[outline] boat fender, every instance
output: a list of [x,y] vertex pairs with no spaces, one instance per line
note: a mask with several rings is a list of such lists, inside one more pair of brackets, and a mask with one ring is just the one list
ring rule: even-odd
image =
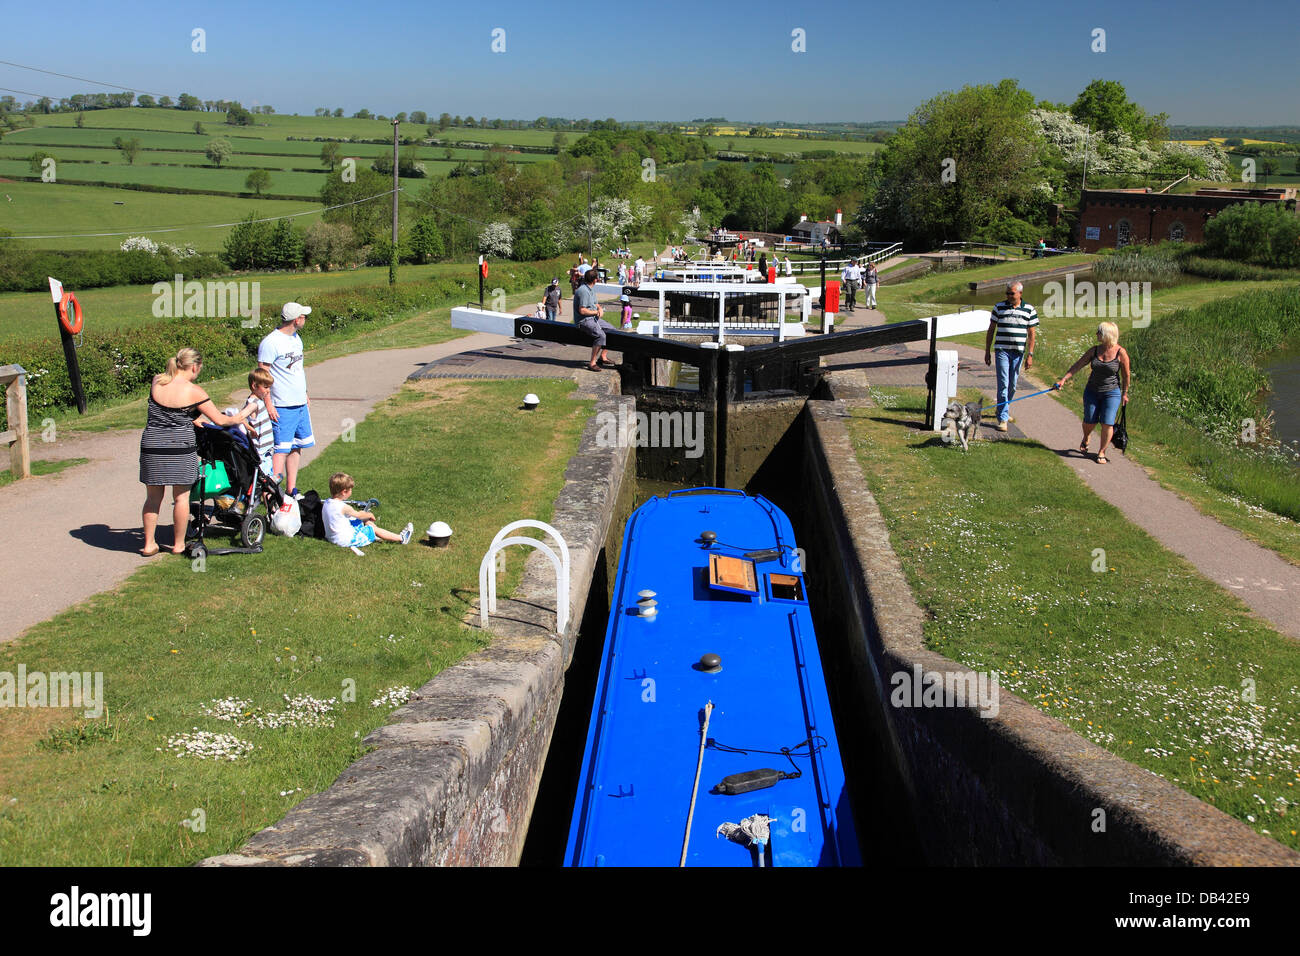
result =
[[778,782],[789,775],[778,770],[770,768],[764,768],[730,775],[724,778],[715,786],[711,792],[722,795],[735,795],[772,787]]

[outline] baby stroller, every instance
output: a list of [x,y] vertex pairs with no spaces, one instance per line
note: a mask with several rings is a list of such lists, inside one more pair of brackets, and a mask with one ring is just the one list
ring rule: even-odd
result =
[[[261,470],[258,457],[245,434],[235,428],[222,428],[212,425],[195,426],[196,445],[199,458],[199,473],[191,497],[193,528],[187,536],[190,558],[236,553],[260,554],[271,512],[282,507],[284,497],[279,485]],[[208,549],[205,538],[208,525],[217,522],[237,529],[242,547]],[[211,499],[211,509],[204,505]]]

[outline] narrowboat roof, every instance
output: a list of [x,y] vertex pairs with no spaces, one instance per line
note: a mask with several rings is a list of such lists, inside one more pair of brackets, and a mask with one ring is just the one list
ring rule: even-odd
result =
[[[567,865],[678,866],[682,854],[698,761],[700,772],[685,860],[691,866],[854,865],[860,862],[838,745],[792,528],[786,515],[768,500],[725,489],[692,490],[650,499],[628,519],[566,855]],[[766,815],[771,835],[761,865],[757,849],[715,835],[723,823],[737,824],[755,815]],[[725,777],[764,768],[788,774],[770,787],[733,795],[711,792]],[[700,761],[702,712],[711,701],[708,744]],[[653,590],[653,614],[645,614],[642,594]],[[713,653],[721,660],[715,671],[702,658]]]

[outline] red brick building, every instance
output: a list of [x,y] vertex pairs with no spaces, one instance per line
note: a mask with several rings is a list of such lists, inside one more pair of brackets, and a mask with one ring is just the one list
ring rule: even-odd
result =
[[1078,247],[1085,252],[1096,252],[1103,248],[1116,248],[1133,243],[1156,243],[1167,240],[1201,242],[1204,237],[1204,225],[1209,219],[1227,206],[1242,202],[1281,203],[1294,214],[1296,207],[1296,188],[1288,187],[1251,189],[1201,189],[1193,193],[1158,193],[1145,189],[1084,190],[1080,209]]

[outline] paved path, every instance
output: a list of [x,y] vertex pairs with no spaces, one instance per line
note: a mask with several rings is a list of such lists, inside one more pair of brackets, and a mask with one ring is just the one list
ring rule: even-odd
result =
[[[1231,592],[1282,633],[1300,640],[1300,569],[1196,509],[1193,505],[1162,487],[1140,467],[1112,448],[1106,465],[1095,462],[1097,435],[1092,437],[1093,454],[1085,457],[1076,450],[1082,436],[1079,415],[1047,394],[1012,404],[1012,414],[1016,419],[1007,436],[1033,438],[1054,451],[1100,496],[1117,507],[1128,519],[1197,568],[1204,576]],[[907,346],[896,346],[829,358],[828,367],[863,367],[872,385],[923,385],[926,353]],[[970,346],[941,343],[959,352],[959,386],[982,388],[990,397],[996,394],[996,373],[983,363],[983,350]],[[1050,385],[1022,375],[1018,394],[1027,394]],[[1067,393],[1081,403],[1082,382],[1077,380]],[[988,425],[981,429],[981,437],[1002,437]],[[854,324],[867,324],[874,313],[860,314]]]
[[[5,583],[0,603],[0,642],[11,640],[26,628],[125,580],[145,560],[138,555],[143,489],[138,480],[139,430],[131,429],[77,436],[32,448],[38,458],[88,457],[91,463],[0,489],[0,523],[9,546],[0,551],[0,577]],[[426,363],[458,353],[503,344],[499,335],[475,334],[436,345],[355,353],[310,366],[308,374],[316,446],[302,454],[305,465],[342,432],[345,419],[360,421],[376,404],[393,394],[407,377]],[[171,544],[169,496],[160,515],[159,545],[165,549]],[[165,555],[147,560],[173,560]],[[219,407],[232,403],[218,398]]]

